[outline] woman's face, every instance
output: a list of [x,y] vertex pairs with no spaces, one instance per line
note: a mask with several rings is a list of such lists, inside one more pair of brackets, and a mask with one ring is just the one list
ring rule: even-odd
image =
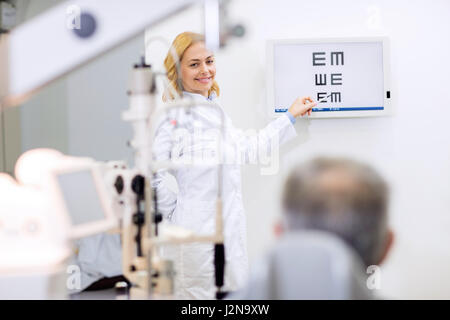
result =
[[182,78],[182,83],[185,91],[200,94],[208,98],[208,92],[211,88],[215,77],[216,72],[214,56],[211,51],[207,50],[203,42],[198,42],[191,45],[184,53],[180,66]]

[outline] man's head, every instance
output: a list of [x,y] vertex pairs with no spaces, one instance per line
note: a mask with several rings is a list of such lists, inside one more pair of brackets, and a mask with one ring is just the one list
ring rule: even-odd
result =
[[377,172],[368,166],[358,162],[346,159],[330,158],[317,158],[294,169],[288,178],[284,189],[283,198],[284,224],[282,228],[288,231],[304,229],[314,229],[328,231],[338,236],[347,242],[360,255],[367,266],[381,263],[388,251],[392,242],[392,235],[387,225],[387,212],[389,193],[387,185]]

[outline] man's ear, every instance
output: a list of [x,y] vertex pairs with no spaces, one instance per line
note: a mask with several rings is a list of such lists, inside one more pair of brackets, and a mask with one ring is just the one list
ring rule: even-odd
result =
[[281,236],[284,232],[285,231],[281,220],[279,219],[274,225],[273,230],[276,238],[282,237]]
[[386,245],[382,254],[379,262],[378,265],[380,265],[383,263],[392,247],[392,245],[394,241],[394,234],[392,230],[390,228],[387,233]]

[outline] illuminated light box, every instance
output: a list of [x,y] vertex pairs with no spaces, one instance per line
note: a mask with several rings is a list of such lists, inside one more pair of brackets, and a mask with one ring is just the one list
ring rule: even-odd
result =
[[390,106],[391,94],[389,82],[389,46],[387,37],[373,37],[369,38],[311,39],[285,40],[268,40],[267,45],[267,55],[268,75],[267,79],[268,99],[268,107],[271,116],[282,115],[298,96],[309,96],[316,101],[325,98],[313,110],[311,118],[357,117],[381,116],[390,114]]

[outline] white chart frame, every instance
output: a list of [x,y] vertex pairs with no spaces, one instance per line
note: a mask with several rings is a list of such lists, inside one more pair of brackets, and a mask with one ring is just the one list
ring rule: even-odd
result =
[[392,93],[390,83],[390,42],[388,37],[346,37],[344,38],[312,38],[290,39],[271,39],[267,40],[266,45],[267,85],[267,109],[270,117],[278,117],[284,114],[284,112],[276,112],[275,106],[274,59],[274,46],[281,45],[310,44],[341,43],[381,43],[383,50],[383,110],[340,111],[329,111],[313,112],[309,118],[341,118],[364,117],[375,117],[392,115]]

